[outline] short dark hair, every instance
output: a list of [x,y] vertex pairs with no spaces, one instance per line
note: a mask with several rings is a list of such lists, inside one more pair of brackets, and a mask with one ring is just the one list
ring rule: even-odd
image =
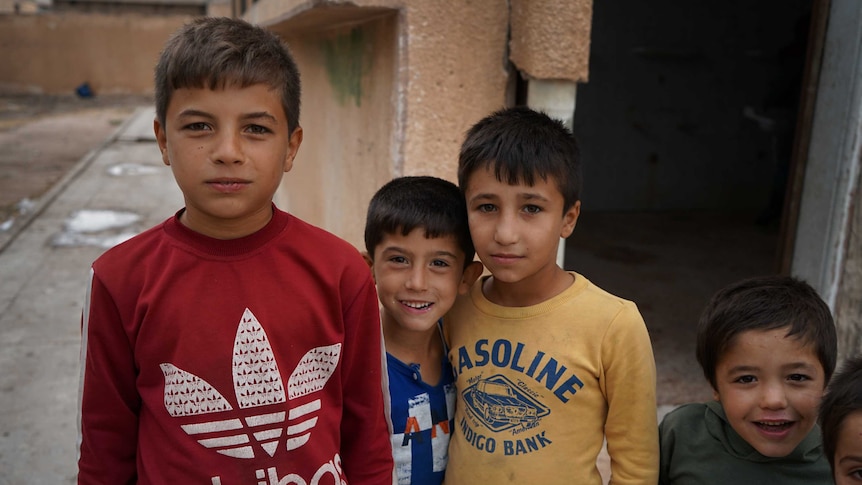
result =
[[182,88],[201,88],[216,89],[231,85],[245,87],[257,84],[264,84],[279,92],[287,120],[289,134],[299,126],[300,97],[301,88],[299,72],[295,62],[286,45],[275,33],[242,20],[223,17],[202,17],[189,22],[175,32],[166,43],[155,68],[155,100],[157,119],[164,126],[168,104],[175,90]]
[[465,266],[472,262],[475,252],[469,231],[465,199],[456,185],[443,179],[429,176],[406,176],[391,180],[382,186],[372,198],[368,207],[365,230],[365,243],[369,257],[373,259],[375,249],[386,235],[400,233],[405,236],[418,226],[424,229],[426,239],[453,235],[465,256]]
[[696,356],[706,378],[715,390],[716,386],[716,368],[719,360],[740,333],[751,330],[767,331],[788,327],[787,337],[793,336],[815,346],[817,355],[825,374],[824,384],[828,382],[835,368],[837,356],[837,339],[835,325],[829,308],[812,287],[803,281],[789,276],[765,276],[746,279],[729,285],[718,291],[707,304],[698,322]]
[[862,411],[862,355],[846,359],[841,369],[830,382],[820,406],[818,419],[822,433],[823,449],[834,473],[834,461],[837,443],[842,425],[846,417],[855,411]]
[[492,167],[497,180],[514,185],[522,182],[533,187],[537,177],[547,180],[552,177],[564,199],[564,213],[579,200],[582,182],[580,152],[577,140],[571,130],[561,122],[544,113],[521,106],[497,111],[479,121],[469,129],[460,149],[458,171],[458,182],[462,191],[466,190],[469,178],[475,171]]

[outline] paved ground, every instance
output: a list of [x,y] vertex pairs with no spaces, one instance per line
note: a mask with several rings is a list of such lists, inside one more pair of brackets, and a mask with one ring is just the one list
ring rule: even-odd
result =
[[[168,169],[163,166],[152,135],[153,112],[149,107],[136,110],[128,104],[119,113],[110,108],[108,114],[78,113],[77,122],[83,126],[102,119],[110,128],[101,140],[86,147],[75,146],[86,154],[64,172],[57,182],[48,189],[33,193],[34,209],[22,218],[27,222],[6,229],[0,256],[0,465],[0,485],[75,483],[76,468],[76,413],[78,381],[79,323],[89,264],[120,236],[146,228],[168,217],[182,202]],[[9,184],[9,177],[0,179],[0,193],[5,193]],[[8,138],[0,144],[0,152],[7,150],[11,143]],[[3,165],[3,175],[18,176]],[[26,131],[29,123],[18,126]],[[32,122],[38,124],[46,119],[38,119]]]
[[149,97],[132,95],[85,98],[66,96],[17,95],[13,96],[0,96],[0,193],[0,250],[8,236],[18,230],[12,226],[26,223],[39,201],[65,176],[71,172],[86,154],[100,146],[137,107],[153,104]]

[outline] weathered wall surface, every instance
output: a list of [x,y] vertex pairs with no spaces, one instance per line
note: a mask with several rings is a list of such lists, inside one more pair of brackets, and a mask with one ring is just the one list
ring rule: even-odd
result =
[[390,179],[394,170],[392,149],[395,124],[394,120],[393,97],[395,90],[396,13],[391,13],[357,25],[304,33],[300,38],[283,33],[301,70],[303,89],[300,123],[304,131],[304,138],[292,171],[286,175],[276,199],[277,204],[304,219],[342,236],[358,247],[362,247],[366,207],[376,188]]
[[561,1],[557,0],[511,0],[511,25],[510,58],[518,68],[531,78],[548,79],[562,79],[579,82],[588,81],[592,12],[592,0]]
[[[468,3],[449,1],[434,2],[372,1],[340,2],[260,0],[244,16],[247,20],[268,26],[286,38],[297,58],[304,81],[302,121],[306,134],[294,171],[288,174],[276,202],[308,221],[324,227],[361,248],[366,206],[376,189],[391,178],[404,175],[433,175],[455,181],[457,156],[464,132],[478,119],[508,103],[510,75],[506,54],[509,13],[505,0],[486,0]],[[330,44],[342,50],[333,56],[325,48]]]
[[0,15],[0,93],[34,93],[61,94],[72,93],[81,83],[88,82],[96,93],[150,94],[153,90],[153,69],[162,46],[170,34],[191,17],[185,16],[114,15],[94,14],[48,14],[34,15]]
[[849,235],[845,250],[845,257],[837,292],[835,307],[835,317],[839,332],[839,355],[842,359],[862,353],[862,192],[862,172],[859,172],[858,179],[855,184],[856,194],[848,223],[848,231]]

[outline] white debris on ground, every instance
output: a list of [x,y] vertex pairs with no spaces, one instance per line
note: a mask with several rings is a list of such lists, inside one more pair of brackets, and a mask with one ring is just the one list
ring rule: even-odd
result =
[[19,214],[26,214],[30,212],[35,209],[36,205],[36,201],[34,201],[28,198],[26,198],[19,201],[16,205],[17,211],[18,209]]
[[93,246],[105,248],[110,248],[134,236],[139,232],[128,229],[140,220],[141,216],[132,212],[108,210],[81,210],[73,213],[65,222],[64,230],[54,238],[53,245],[58,246]]
[[108,168],[107,173],[112,176],[139,175],[147,175],[160,173],[160,167],[150,165],[131,163],[116,164]]
[[103,210],[81,210],[73,213],[66,222],[66,228],[67,232],[96,232],[128,226],[140,220],[141,216],[132,212],[125,211]]
[[[28,198],[26,198],[19,201],[15,206],[15,214],[18,216],[22,216],[27,214],[34,210],[36,206],[36,202]],[[0,224],[0,232],[5,232],[10,230],[14,225],[16,218],[17,217],[14,215]]]

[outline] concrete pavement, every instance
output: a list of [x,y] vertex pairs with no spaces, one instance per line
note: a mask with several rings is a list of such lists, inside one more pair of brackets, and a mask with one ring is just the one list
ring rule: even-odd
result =
[[76,473],[77,401],[79,379],[80,319],[90,264],[108,247],[167,218],[182,206],[182,198],[168,167],[163,165],[152,131],[153,108],[141,107],[100,147],[89,154],[56,186],[39,200],[31,218],[15,235],[7,235],[0,253],[0,485],[75,483]]

